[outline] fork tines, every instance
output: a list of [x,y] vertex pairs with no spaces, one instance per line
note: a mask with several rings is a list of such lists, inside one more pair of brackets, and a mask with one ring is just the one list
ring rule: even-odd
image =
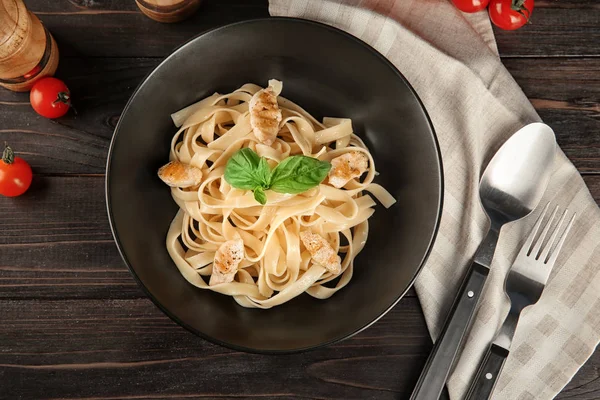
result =
[[[559,209],[558,205],[555,207],[550,217],[547,221],[540,235],[536,238],[539,229],[549,209],[550,203],[548,203],[540,215],[521,252],[526,252],[526,257],[533,257],[537,260],[542,259],[544,264],[550,263],[554,263],[566,239],[567,235],[573,224],[577,213],[573,214],[566,227],[563,229],[559,239],[557,239],[559,233],[568,213],[568,209],[565,209],[560,218],[558,223],[554,223],[555,218]],[[553,225],[554,227],[549,240],[545,240],[548,233]]]

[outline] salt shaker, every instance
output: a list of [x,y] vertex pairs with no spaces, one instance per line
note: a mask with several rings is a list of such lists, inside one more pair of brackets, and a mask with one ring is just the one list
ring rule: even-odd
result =
[[180,21],[188,17],[196,11],[200,4],[201,0],[136,0],[136,4],[145,15],[157,21],[169,23]]
[[59,57],[58,48],[53,38],[34,14],[28,11],[22,0],[0,0],[0,86],[15,91],[25,91],[30,90],[36,80],[44,76],[53,75],[58,65]]

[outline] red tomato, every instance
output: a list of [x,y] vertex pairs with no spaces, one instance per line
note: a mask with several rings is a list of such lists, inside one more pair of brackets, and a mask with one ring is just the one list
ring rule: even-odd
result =
[[65,115],[68,111],[71,105],[70,100],[70,92],[64,82],[56,78],[50,77],[46,77],[37,81],[33,86],[30,93],[30,102],[34,110],[39,114],[47,118],[54,119]]
[[20,157],[15,157],[11,148],[6,146],[2,155],[2,159],[0,161],[0,194],[5,196],[12,197],[18,196],[24,193],[29,187],[32,181],[32,170],[28,163]]
[[491,21],[497,26],[502,29],[509,30],[514,30],[519,28],[526,24],[529,20],[534,7],[534,0],[491,0],[489,7],[489,13]]
[[455,6],[460,10],[467,13],[472,13],[480,11],[486,8],[490,0],[452,0]]

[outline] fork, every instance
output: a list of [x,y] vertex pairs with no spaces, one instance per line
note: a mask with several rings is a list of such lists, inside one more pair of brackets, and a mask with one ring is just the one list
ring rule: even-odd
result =
[[548,202],[523,246],[519,252],[509,272],[505,282],[505,292],[511,302],[511,306],[508,314],[482,361],[467,393],[465,400],[488,400],[492,393],[498,377],[508,356],[521,311],[525,308],[536,303],[540,298],[559,253],[573,224],[576,214],[573,215],[557,242],[557,238],[566,218],[568,210],[565,210],[553,230],[549,240],[545,241],[546,236],[550,230],[558,211],[558,207],[555,208],[551,216],[546,223],[540,235],[536,238],[539,229],[547,213],[550,204]]

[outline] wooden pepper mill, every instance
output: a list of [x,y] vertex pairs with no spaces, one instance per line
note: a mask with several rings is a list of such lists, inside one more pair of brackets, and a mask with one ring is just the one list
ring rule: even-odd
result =
[[30,89],[35,81],[44,76],[53,75],[58,65],[59,57],[58,48],[53,38],[34,14],[28,11],[22,0],[0,0],[0,86],[15,91],[26,91]]
[[136,0],[136,4],[143,13],[150,18],[160,22],[170,23],[180,21],[188,17],[197,10],[202,0]]

